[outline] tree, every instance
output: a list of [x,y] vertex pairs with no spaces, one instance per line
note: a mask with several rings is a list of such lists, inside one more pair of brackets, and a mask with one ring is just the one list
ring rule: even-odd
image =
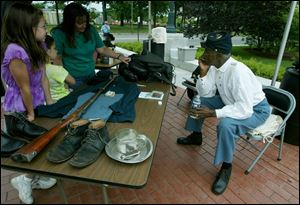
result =
[[156,27],[157,22],[157,18],[159,18],[163,17],[164,14],[167,14],[168,10],[168,5],[169,5],[168,1],[152,1],[151,4],[151,12],[153,19],[153,27]]
[[[290,2],[286,1],[263,2],[257,1],[250,1],[244,8],[252,12],[248,12],[246,16],[246,23],[243,28],[243,33],[248,35],[248,39],[254,42],[254,46],[258,49],[263,50],[270,52],[274,48],[278,48],[281,41],[284,30],[286,24],[286,20],[284,17],[289,11],[290,6]],[[254,12],[258,10],[259,7],[259,12]]]
[[199,2],[193,1],[185,5],[183,14],[186,20],[187,24],[184,30],[184,36],[191,37],[195,35],[206,34],[209,32],[221,30],[230,32],[232,36],[237,35],[244,35],[248,36],[254,46],[267,49],[273,46],[280,41],[284,29],[285,23],[283,16],[289,11],[290,1],[201,1]]
[[[126,19],[128,23],[131,18],[131,1],[109,1],[110,9],[111,14],[120,20],[122,27],[124,19]],[[168,2],[166,1],[152,1],[151,4],[151,13],[153,17],[153,23],[155,28],[157,22],[157,18],[159,18],[166,14],[168,10]],[[144,20],[144,19],[148,19],[148,1],[133,1],[133,6],[134,14],[133,19],[137,19],[138,15],[140,18],[140,24],[141,26]]]
[[[298,56],[298,60],[299,58],[299,4],[298,4],[295,9],[295,11],[292,23],[290,30],[289,36],[288,39],[289,39],[286,46],[288,50],[297,50]],[[287,21],[288,15],[287,13],[284,17],[285,21]]]
[[106,5],[107,1],[102,1],[103,17],[103,21],[107,21],[107,10]]
[[124,26],[124,21],[126,18],[127,22],[131,17],[130,18],[131,5],[129,1],[110,1],[109,4],[110,8],[109,11],[111,15],[116,16],[114,17],[120,20],[120,25],[123,26]]
[[[183,30],[185,22],[185,18],[183,14],[185,7],[186,1],[175,1],[175,15],[177,19],[180,15],[181,17],[181,22],[177,22],[175,23],[179,25],[175,27],[179,27],[181,31],[182,30]],[[179,9],[181,8],[182,10]]]

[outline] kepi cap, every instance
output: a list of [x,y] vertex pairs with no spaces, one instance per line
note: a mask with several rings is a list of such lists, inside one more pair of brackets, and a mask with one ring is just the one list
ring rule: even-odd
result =
[[204,44],[203,44],[205,48],[209,48],[219,53],[225,54],[229,54],[231,52],[232,44],[231,37],[228,33],[224,32],[212,32],[207,35],[206,43],[205,41]]

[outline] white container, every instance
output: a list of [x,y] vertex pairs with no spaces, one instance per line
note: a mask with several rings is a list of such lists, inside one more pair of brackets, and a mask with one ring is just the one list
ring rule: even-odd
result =
[[181,61],[190,61],[195,60],[195,56],[197,49],[198,48],[181,47],[182,48],[178,48],[178,60]]
[[170,57],[173,59],[178,59],[178,49],[176,48],[171,48],[170,51]]
[[155,27],[157,28],[153,28],[151,33],[153,40],[154,44],[155,43],[165,44],[167,41],[167,37],[166,28],[162,27]]

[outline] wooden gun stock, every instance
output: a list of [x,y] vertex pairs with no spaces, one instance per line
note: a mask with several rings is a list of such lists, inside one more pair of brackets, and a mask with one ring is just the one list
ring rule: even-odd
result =
[[96,93],[83,104],[64,120],[60,122],[55,126],[45,133],[35,139],[30,143],[26,145],[19,150],[11,156],[12,160],[19,162],[31,162],[34,157],[40,153],[53,138],[64,128],[70,123],[75,120],[77,120],[98,97],[107,87],[109,85],[114,81],[117,76],[114,76],[104,87],[100,88],[98,92]]

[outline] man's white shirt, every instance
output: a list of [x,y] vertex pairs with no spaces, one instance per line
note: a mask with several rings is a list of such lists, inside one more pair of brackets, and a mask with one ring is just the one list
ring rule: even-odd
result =
[[198,79],[196,85],[199,94],[203,97],[211,97],[215,95],[218,88],[220,96],[222,100],[225,105],[222,109],[216,109],[216,114],[217,118],[228,117],[236,119],[245,119],[250,117],[253,113],[253,107],[259,103],[265,98],[265,94],[262,90],[262,84],[258,81],[256,77],[253,73],[247,66],[231,57],[218,69],[214,66],[210,66],[209,70],[206,76]]

